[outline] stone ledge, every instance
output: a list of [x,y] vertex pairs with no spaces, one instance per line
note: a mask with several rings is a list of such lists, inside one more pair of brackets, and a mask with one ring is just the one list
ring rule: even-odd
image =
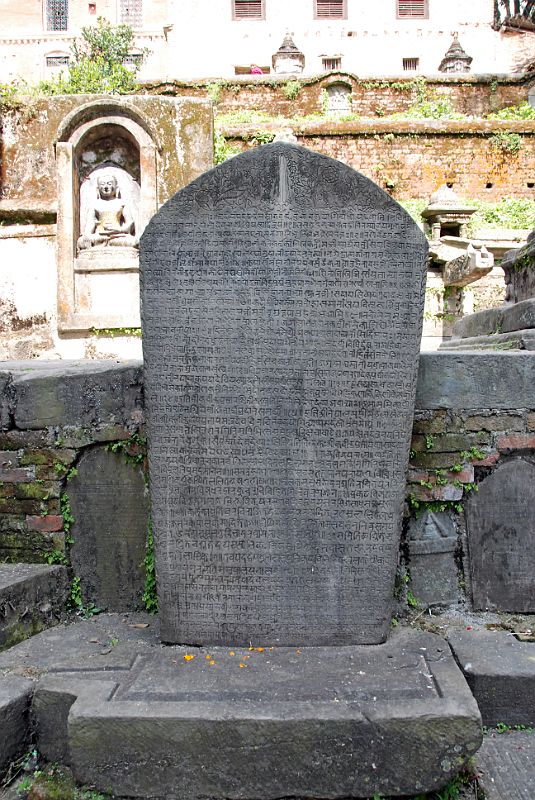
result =
[[29,716],[29,707],[33,686],[31,680],[19,676],[13,675],[0,679],[0,776],[12,760],[22,754],[27,747],[30,739]]
[[[52,426],[138,425],[143,422],[142,393],[143,387],[142,364],[141,360],[123,361],[57,361],[0,362],[0,387],[3,396],[4,424],[8,425],[9,413],[14,414],[16,425],[22,429],[37,429]],[[417,410],[452,409],[485,409],[508,410],[532,407],[535,381],[535,352],[465,352],[441,351],[421,353],[415,405]]]
[[65,615],[65,605],[68,589],[67,568],[56,565],[52,566],[36,564],[0,564],[0,649],[6,647],[48,627],[58,624]]

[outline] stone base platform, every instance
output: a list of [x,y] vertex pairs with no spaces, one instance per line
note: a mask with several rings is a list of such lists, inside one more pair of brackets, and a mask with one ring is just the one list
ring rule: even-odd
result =
[[331,648],[262,648],[259,642],[250,648],[161,646],[153,617],[109,615],[46,631],[0,655],[0,671],[6,682],[17,675],[35,680],[32,707],[37,746],[46,758],[71,765],[77,780],[118,796],[162,798],[335,798],[412,795],[442,787],[481,745],[481,722],[477,706],[447,644],[439,636],[405,629],[395,633],[385,645]]

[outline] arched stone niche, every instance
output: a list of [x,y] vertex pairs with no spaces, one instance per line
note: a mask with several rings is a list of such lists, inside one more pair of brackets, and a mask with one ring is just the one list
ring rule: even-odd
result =
[[351,102],[351,98],[352,90],[350,85],[341,81],[337,81],[328,85],[326,88],[327,98],[327,111],[330,113],[350,113],[352,109]]
[[133,218],[132,233],[137,240],[157,208],[156,142],[149,122],[122,102],[96,101],[80,108],[66,118],[59,130],[56,151],[58,183],[58,330],[63,333],[114,328],[139,327],[139,268],[138,253],[135,246],[108,246],[108,242],[84,249],[80,243],[99,195],[97,180],[105,174],[114,176],[118,195]]

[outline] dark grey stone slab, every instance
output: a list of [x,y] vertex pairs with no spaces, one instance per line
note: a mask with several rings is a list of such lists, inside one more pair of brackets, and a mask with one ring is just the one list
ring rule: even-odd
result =
[[148,493],[140,467],[126,462],[121,455],[109,451],[102,447],[96,447],[83,454],[77,466],[77,475],[69,482],[68,493],[75,522],[71,530],[74,542],[71,548],[71,558],[75,573],[80,577],[85,602],[110,611],[126,611],[140,606],[145,578],[143,563],[145,552],[149,511]]
[[535,735],[528,733],[515,731],[500,735],[496,734],[486,735],[481,748],[477,754],[476,760],[480,786],[484,792],[485,800],[532,800],[535,796]]
[[10,676],[6,678],[0,678],[0,777],[9,764],[13,760],[23,753],[30,740],[29,707],[33,685],[31,681],[19,676]]
[[452,633],[447,637],[457,660],[479,705],[484,725],[494,726],[501,722],[510,725],[535,725],[535,644],[528,642],[522,642],[507,632],[480,631],[473,630]]
[[0,649],[42,630],[47,627],[58,624],[65,615],[65,607],[68,591],[68,577],[65,567],[34,564],[0,564]]
[[13,404],[15,425],[21,429],[36,429],[54,426],[66,426],[89,427],[105,424],[140,423],[142,415],[141,374],[139,361],[128,361],[119,363],[115,361],[55,362],[32,362],[0,362],[0,381],[9,379],[9,387],[14,396]]
[[[49,757],[69,761],[78,780],[119,796],[181,798],[324,798],[363,797],[375,794],[410,795],[442,786],[479,746],[481,739],[480,717],[475,703],[445,641],[433,635],[404,630],[396,632],[386,645],[331,648],[250,648],[159,646],[147,629],[133,628],[108,614],[103,619],[76,624],[75,635],[64,629],[65,639],[51,646],[49,632],[37,638],[40,652],[31,660],[42,663],[45,639],[59,660],[37,684],[33,706],[39,749]],[[96,629],[112,632],[121,627],[129,633],[106,654],[88,659],[86,648]],[[64,662],[66,649],[71,651],[70,665]],[[78,651],[78,665],[71,658]]]
[[535,551],[533,545],[533,535],[535,527],[535,466],[522,459],[516,459],[498,467],[492,474],[479,484],[478,492],[471,495],[465,505],[473,602],[474,610],[510,611],[527,613],[535,611]]
[[388,630],[411,426],[422,311],[425,238],[401,208],[369,180],[340,163],[293,145],[278,143],[253,150],[223,164],[181,191],[152,219],[142,238],[141,258],[146,398],[149,429],[152,506],[164,641],[244,644],[251,640],[282,644],[342,644],[383,641]]
[[533,404],[533,387],[535,383],[535,353],[513,352],[494,353],[484,352],[456,353],[450,352],[420,353],[419,370],[416,398],[416,408],[423,410],[443,408],[460,409],[479,409],[483,408],[504,409],[531,408]]

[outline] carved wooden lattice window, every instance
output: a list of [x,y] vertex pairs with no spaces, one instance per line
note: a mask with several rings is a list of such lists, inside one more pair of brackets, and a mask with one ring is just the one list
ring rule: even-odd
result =
[[402,19],[407,18],[412,18],[423,19],[428,18],[428,0],[397,0],[397,17]]
[[314,19],[347,19],[347,0],[314,0]]
[[46,24],[47,30],[56,31],[66,31],[68,28],[68,0],[46,0]]
[[264,0],[232,0],[232,19],[237,20],[264,19],[265,15]]
[[142,27],[142,0],[120,0],[120,19],[121,23],[130,26],[131,28],[138,29]]

